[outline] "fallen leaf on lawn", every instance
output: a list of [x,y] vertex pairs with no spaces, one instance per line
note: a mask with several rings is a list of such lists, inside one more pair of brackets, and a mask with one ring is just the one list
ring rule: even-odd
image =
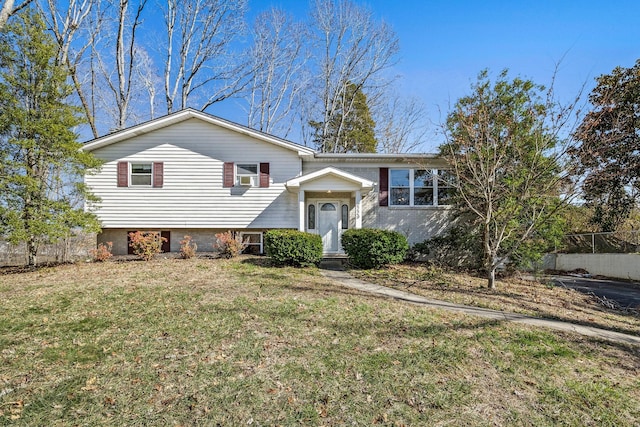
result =
[[84,387],[80,388],[84,391],[94,391],[98,389],[97,381],[97,377],[92,377],[88,379],[87,379]]

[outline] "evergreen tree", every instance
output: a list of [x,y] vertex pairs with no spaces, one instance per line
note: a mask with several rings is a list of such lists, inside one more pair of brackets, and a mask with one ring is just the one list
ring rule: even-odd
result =
[[621,226],[637,206],[640,199],[640,104],[640,59],[631,68],[616,67],[610,74],[602,75],[597,78],[597,85],[591,93],[589,99],[594,108],[584,118],[574,136],[582,143],[572,154],[580,162],[584,179],[583,186],[584,198],[588,207],[594,209],[591,221],[603,231],[614,231]]
[[376,152],[377,142],[375,135],[375,123],[371,115],[367,102],[367,97],[356,84],[349,82],[344,88],[340,97],[340,107],[330,119],[324,135],[322,134],[324,127],[322,122],[309,122],[315,130],[314,141],[320,151],[334,153],[371,153]]
[[43,20],[33,8],[15,18],[0,34],[0,154],[2,161],[0,172],[0,233],[13,244],[26,243],[29,265],[35,265],[39,245],[69,236],[73,228],[80,227],[98,228],[98,223],[93,215],[84,211],[81,205],[83,199],[91,196],[81,182],[81,178],[87,169],[99,167],[99,162],[89,153],[83,152],[72,129],[81,123],[79,116],[80,110],[64,102],[73,91],[67,83],[67,73],[65,67],[56,63],[56,43],[46,32]]

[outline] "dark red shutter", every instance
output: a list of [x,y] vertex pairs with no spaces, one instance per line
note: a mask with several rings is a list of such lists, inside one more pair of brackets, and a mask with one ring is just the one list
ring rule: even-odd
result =
[[388,206],[388,196],[389,172],[388,168],[380,168],[379,173],[379,206]]
[[260,163],[260,169],[259,186],[263,188],[268,188],[269,186],[270,175],[269,177],[270,170],[270,164],[268,163]]
[[233,187],[234,185],[234,163],[232,162],[225,162],[223,166],[223,187]]
[[117,167],[117,186],[120,187],[128,187],[128,162],[118,162]]
[[154,162],[153,165],[153,187],[155,187],[159,188],[163,187],[163,163],[161,162]]

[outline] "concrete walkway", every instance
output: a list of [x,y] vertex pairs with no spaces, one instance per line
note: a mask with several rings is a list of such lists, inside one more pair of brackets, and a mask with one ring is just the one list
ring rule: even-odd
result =
[[366,292],[422,306],[435,308],[487,318],[525,324],[571,332],[610,341],[640,346],[640,337],[593,327],[549,319],[538,318],[525,315],[457,304],[423,297],[415,294],[366,282],[353,277],[343,269],[339,263],[327,262],[322,265],[321,273],[325,276],[344,286]]

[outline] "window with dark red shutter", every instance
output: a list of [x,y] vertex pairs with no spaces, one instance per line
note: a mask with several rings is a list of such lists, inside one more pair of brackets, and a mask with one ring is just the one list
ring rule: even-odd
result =
[[225,162],[223,165],[223,187],[233,187],[234,185],[234,163],[232,162]]
[[260,163],[260,169],[259,186],[263,188],[267,188],[269,187],[270,175],[270,164],[268,163]]
[[388,206],[388,201],[389,169],[387,168],[380,168],[379,173],[379,206]]

